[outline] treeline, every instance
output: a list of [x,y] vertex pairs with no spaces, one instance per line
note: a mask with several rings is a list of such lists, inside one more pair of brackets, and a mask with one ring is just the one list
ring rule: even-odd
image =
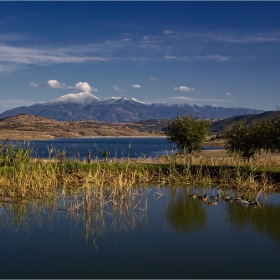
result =
[[[244,158],[250,159],[261,152],[271,152],[276,153],[280,152],[280,111],[278,111],[276,115],[269,119],[255,119],[249,122],[242,120],[235,122],[228,126],[225,132],[214,137],[212,137],[212,140],[217,139],[226,139],[227,141],[224,148],[231,153],[236,154]],[[200,151],[202,147],[202,143],[206,138],[209,125],[208,121],[190,117],[191,116],[178,116],[169,123],[165,133],[169,141],[174,144],[179,153],[189,153],[191,154],[196,151]]]
[[280,111],[272,118],[268,120],[266,119],[258,119],[254,120],[249,123],[245,123],[245,121],[241,121],[237,122],[231,124],[222,135],[222,139],[223,138],[227,139],[227,143],[224,148],[232,153],[237,153],[244,158],[248,159],[254,156],[262,151],[267,153],[272,152],[276,153],[280,152]]

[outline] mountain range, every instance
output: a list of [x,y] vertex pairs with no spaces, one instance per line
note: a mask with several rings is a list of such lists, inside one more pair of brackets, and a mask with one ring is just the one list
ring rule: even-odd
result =
[[213,118],[224,119],[238,115],[257,114],[264,112],[263,110],[259,110],[247,108],[227,108],[214,105],[201,105],[179,104],[147,103],[139,101],[134,98],[129,99],[122,97],[100,98],[88,92],[83,92],[79,93],[65,95],[47,102],[42,102],[34,104],[28,107],[24,106],[8,110],[0,114],[1,118],[23,114],[36,115],[63,121],[94,120],[108,122],[133,122],[151,119],[170,119],[180,115],[191,115],[195,117],[210,119]]

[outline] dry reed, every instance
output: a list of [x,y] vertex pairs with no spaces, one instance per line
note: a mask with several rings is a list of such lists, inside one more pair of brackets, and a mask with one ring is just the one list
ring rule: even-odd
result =
[[49,159],[40,159],[32,157],[32,151],[29,147],[13,146],[8,146],[0,152],[0,199],[12,199],[33,197],[38,198],[44,198],[57,195],[57,189],[74,192],[80,186],[87,188],[94,188],[96,192],[110,197],[113,202],[121,197],[126,198],[130,196],[130,192],[137,186],[155,183],[159,185],[172,184],[218,185],[228,187],[234,187],[238,189],[265,190],[271,190],[277,186],[270,177],[266,169],[258,173],[257,168],[265,166],[275,167],[277,163],[269,162],[267,157],[248,162],[239,158],[227,157],[223,155],[219,157],[198,155],[171,155],[153,160],[142,158],[131,160],[125,157],[119,161],[115,159],[109,159],[105,161],[96,159],[90,163],[81,162],[76,159],[71,160],[64,158],[63,151],[51,151]]

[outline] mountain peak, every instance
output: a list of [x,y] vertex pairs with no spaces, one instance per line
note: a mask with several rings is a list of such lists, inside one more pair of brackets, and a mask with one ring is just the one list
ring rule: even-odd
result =
[[132,101],[143,104],[148,105],[149,105],[149,103],[143,102],[140,101],[134,98],[131,98]]

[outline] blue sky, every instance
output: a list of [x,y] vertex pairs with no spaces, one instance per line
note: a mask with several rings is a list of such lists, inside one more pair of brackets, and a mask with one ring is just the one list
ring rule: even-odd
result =
[[280,105],[280,2],[0,2],[0,112],[16,107],[53,99],[69,93],[88,92],[102,98],[121,96],[151,103],[169,103],[214,104],[225,107],[243,107],[275,111],[276,105]]

